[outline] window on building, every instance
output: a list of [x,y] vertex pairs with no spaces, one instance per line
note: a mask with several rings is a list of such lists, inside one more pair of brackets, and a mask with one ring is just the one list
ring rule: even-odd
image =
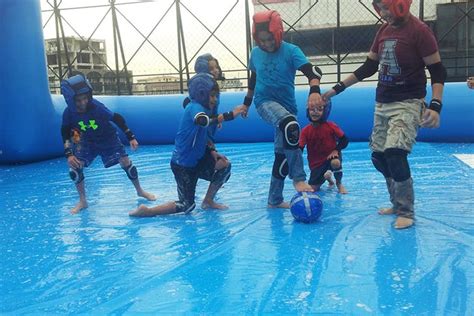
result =
[[78,63],[88,63],[92,62],[90,60],[90,54],[88,53],[78,53],[77,59]]

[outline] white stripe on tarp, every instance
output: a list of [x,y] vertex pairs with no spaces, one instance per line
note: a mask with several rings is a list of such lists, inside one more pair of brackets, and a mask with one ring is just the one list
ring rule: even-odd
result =
[[461,161],[470,167],[470,168],[474,168],[474,154],[455,154],[452,156],[454,156]]

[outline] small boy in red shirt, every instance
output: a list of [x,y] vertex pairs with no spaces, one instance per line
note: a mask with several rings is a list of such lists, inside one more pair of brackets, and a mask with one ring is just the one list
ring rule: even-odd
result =
[[299,145],[302,151],[307,144],[308,161],[311,171],[311,175],[308,183],[312,186],[315,191],[319,190],[326,179],[332,186],[331,170],[336,180],[336,184],[339,193],[344,194],[348,193],[342,182],[342,161],[341,150],[347,147],[349,141],[342,130],[333,122],[327,120],[331,107],[330,102],[325,106],[319,106],[312,109],[307,109],[307,116],[311,123],[302,129]]

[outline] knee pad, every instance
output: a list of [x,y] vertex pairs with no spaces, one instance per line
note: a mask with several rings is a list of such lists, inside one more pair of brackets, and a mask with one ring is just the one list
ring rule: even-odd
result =
[[69,169],[69,175],[72,181],[76,184],[77,184],[81,183],[84,179],[83,169],[71,169],[73,168]]
[[132,164],[134,163],[130,163],[130,165],[126,167],[123,167],[123,168],[127,175],[130,180],[134,180],[138,178],[138,173],[137,168]]
[[371,159],[374,166],[380,173],[382,173],[385,178],[390,178],[392,177],[389,169],[387,163],[385,156],[383,152],[372,152],[372,154]]
[[396,148],[390,148],[386,149],[384,153],[388,168],[393,179],[397,182],[401,182],[407,180],[411,177],[411,174],[407,158],[408,152],[404,150]]
[[213,175],[211,181],[213,183],[220,186],[227,182],[229,179],[231,175],[231,163],[229,163],[228,166],[222,169],[216,171]]
[[176,211],[179,213],[189,214],[190,212],[194,210],[195,206],[195,203],[189,204],[185,202],[177,201],[175,202],[176,206]]
[[284,146],[289,149],[297,149],[299,146],[300,127],[299,124],[294,116],[287,116],[279,123],[279,127],[282,132],[283,132]]
[[289,171],[287,160],[284,154],[279,153],[275,153],[275,157],[272,171],[272,175],[276,178],[284,180],[287,175],[288,175]]

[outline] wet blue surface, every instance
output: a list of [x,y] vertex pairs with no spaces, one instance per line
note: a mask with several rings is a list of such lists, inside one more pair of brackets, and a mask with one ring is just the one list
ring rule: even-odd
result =
[[[468,315],[474,312],[474,228],[473,169],[456,158],[452,154],[474,154],[474,144],[417,144],[410,160],[415,182],[417,223],[414,228],[399,232],[391,227],[394,217],[376,215],[376,208],[389,205],[384,180],[372,167],[367,143],[352,143],[344,153],[344,182],[350,194],[343,196],[324,185],[320,195],[324,202],[323,214],[319,222],[309,225],[294,222],[288,210],[267,210],[265,206],[272,163],[272,144],[220,144],[218,149],[233,161],[233,176],[218,195],[218,200],[231,208],[226,211],[204,211],[197,209],[190,216],[178,215],[142,219],[130,218],[126,213],[144,201],[136,198],[132,185],[119,167],[103,169],[98,159],[86,172],[86,184],[89,201],[89,209],[74,217],[68,212],[77,200],[77,195],[68,177],[64,158],[15,167],[0,166],[0,232],[1,236],[0,313],[25,313],[210,313],[233,314],[256,313],[291,313]],[[158,203],[176,199],[176,188],[168,163],[172,146],[142,147],[131,156],[138,168],[143,187],[158,195]],[[208,183],[199,181],[197,195],[200,203]],[[288,200],[294,193],[289,180],[285,189]]]

